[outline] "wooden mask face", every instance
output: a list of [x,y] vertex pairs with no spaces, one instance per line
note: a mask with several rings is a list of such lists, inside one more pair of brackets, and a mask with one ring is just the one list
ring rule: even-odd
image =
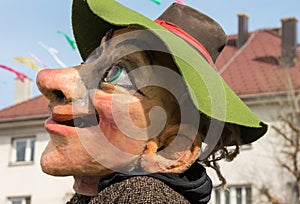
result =
[[[41,166],[45,173],[56,176],[64,176],[71,175],[77,178],[89,177],[93,176],[100,177],[117,172],[127,173],[148,172],[181,172],[185,170],[195,161],[200,151],[201,139],[197,133],[197,127],[182,125],[182,111],[180,101],[182,96],[186,95],[186,86],[178,73],[177,68],[164,46],[151,32],[124,28],[107,34],[102,40],[101,44],[81,66],[59,69],[43,70],[38,74],[37,83],[40,90],[50,101],[51,117],[46,121],[45,126],[50,135],[50,140],[41,158]],[[194,108],[189,109],[185,108],[189,118],[193,119],[190,113],[195,112]],[[159,47],[158,51],[153,51],[153,47]],[[187,107],[191,106],[191,102],[183,105]],[[181,126],[183,127],[181,133],[177,135]],[[180,165],[176,165],[179,160]]]

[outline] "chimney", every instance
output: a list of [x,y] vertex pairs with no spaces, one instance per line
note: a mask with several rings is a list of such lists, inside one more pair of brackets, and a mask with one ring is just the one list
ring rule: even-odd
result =
[[237,48],[241,48],[248,39],[248,16],[245,14],[238,14],[238,35]]
[[282,23],[282,43],[281,50],[282,48],[281,65],[283,67],[291,67],[295,65],[297,53],[297,19],[295,18],[284,18],[286,19],[281,19]]
[[18,79],[15,80],[15,87],[14,100],[14,104],[16,104],[22,102],[31,98],[32,96],[32,91],[33,87],[32,84],[32,80],[25,77],[24,82],[23,82]]

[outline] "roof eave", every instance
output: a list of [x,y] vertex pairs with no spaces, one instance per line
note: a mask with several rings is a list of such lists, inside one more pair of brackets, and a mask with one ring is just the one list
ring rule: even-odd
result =
[[[282,102],[282,100],[286,100],[287,96],[291,93],[298,95],[300,94],[300,90],[295,90],[291,92],[286,91],[272,92],[259,93],[251,94],[242,94],[238,96],[248,105],[260,104],[273,103],[277,103],[279,98]],[[299,100],[300,100],[299,96],[298,99]]]
[[10,118],[0,119],[0,129],[5,128],[15,127],[17,123],[18,124],[21,125],[21,124],[28,125],[29,123],[32,124],[38,124],[36,123],[43,125],[45,120],[50,116],[48,115],[35,115],[37,116],[28,117],[24,117]]

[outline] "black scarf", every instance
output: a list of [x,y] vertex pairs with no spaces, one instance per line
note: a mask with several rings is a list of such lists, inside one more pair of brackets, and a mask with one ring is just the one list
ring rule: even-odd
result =
[[[182,195],[193,204],[195,203],[206,204],[210,199],[212,188],[212,184],[211,180],[208,176],[204,167],[200,164],[196,162],[191,166],[188,170],[181,174],[162,173],[148,174],[144,176],[149,176],[157,179],[163,182],[169,186]],[[112,184],[122,181],[134,176],[139,176],[137,175],[130,175],[117,173],[111,177],[102,180],[99,185],[99,192]]]

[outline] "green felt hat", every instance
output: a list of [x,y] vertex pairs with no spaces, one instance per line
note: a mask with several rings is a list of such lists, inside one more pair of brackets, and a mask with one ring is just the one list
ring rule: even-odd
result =
[[[119,27],[134,26],[149,29],[163,41],[170,52],[184,79],[194,103],[201,112],[214,119],[239,126],[241,131],[241,137],[243,144],[251,143],[259,138],[267,132],[267,125],[260,120],[241,100],[228,86],[204,56],[189,43],[184,40],[162,26],[150,19],[126,7],[114,0],[73,0],[72,13],[72,23],[74,36],[79,50],[84,61],[92,51],[100,45],[100,41],[107,31],[113,27]],[[170,22],[179,27],[203,45],[211,57],[214,62],[224,46],[226,42],[226,36],[220,25],[207,16],[196,10],[187,6],[173,3],[158,19]]]

